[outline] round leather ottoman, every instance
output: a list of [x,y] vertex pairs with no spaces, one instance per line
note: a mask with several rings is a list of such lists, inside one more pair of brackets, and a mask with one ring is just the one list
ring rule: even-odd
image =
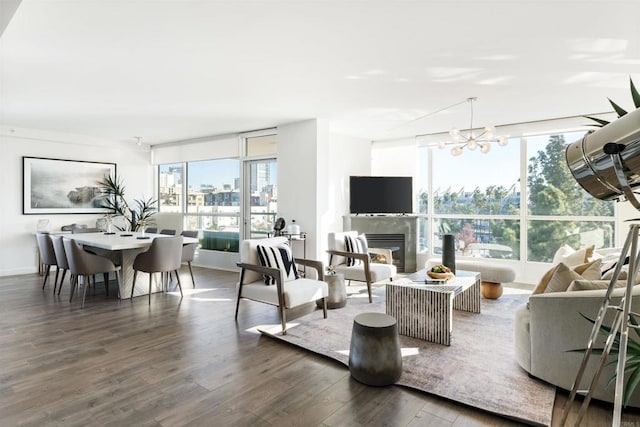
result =
[[353,325],[349,357],[349,367],[351,376],[361,383],[373,386],[384,386],[393,384],[400,378],[402,371],[402,360],[396,320],[394,317],[381,313],[362,313],[355,317]]

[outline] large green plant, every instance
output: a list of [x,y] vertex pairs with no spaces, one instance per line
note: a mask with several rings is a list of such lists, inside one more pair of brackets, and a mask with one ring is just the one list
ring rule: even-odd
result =
[[[629,327],[629,334],[627,342],[627,349],[625,369],[625,374],[629,374],[626,384],[624,388],[623,405],[626,407],[635,389],[640,383],[640,343],[632,338],[631,331],[640,339],[640,333],[636,327]],[[619,355],[621,335],[619,329],[614,339],[609,355]],[[611,327],[601,325],[599,333],[607,337],[611,332]],[[629,321],[631,325],[636,326],[640,325],[637,319],[631,312],[629,315]],[[590,323],[595,324],[595,320],[588,317],[581,313],[578,313]],[[592,352],[597,355],[602,355],[604,349],[593,349]],[[616,381],[616,371],[609,381],[607,387]],[[617,365],[617,356],[616,359],[608,362],[606,366]],[[586,348],[569,351],[576,352],[584,352]]]
[[110,176],[106,176],[103,181],[99,182],[100,187],[107,196],[104,206],[112,211],[111,216],[116,217],[122,217],[126,223],[124,227],[115,226],[120,230],[137,231],[152,222],[152,217],[156,212],[156,208],[157,200],[149,199],[144,200],[135,199],[133,207],[130,207],[125,198],[125,187],[121,181]]
[[[636,109],[640,107],[640,94],[636,88],[633,81],[630,76],[629,80],[630,82],[630,88],[632,99],[634,103]],[[618,115],[618,119],[619,118],[627,114],[628,112],[613,101],[609,97],[608,99],[614,110]],[[602,127],[610,123],[609,121],[589,116],[583,116],[597,123],[595,124],[589,124],[597,127]]]

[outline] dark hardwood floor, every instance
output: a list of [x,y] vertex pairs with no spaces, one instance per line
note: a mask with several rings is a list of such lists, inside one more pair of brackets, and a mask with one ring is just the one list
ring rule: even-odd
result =
[[[279,323],[276,308],[253,302],[242,301],[238,324],[233,319],[237,274],[194,267],[197,287],[194,291],[187,285],[182,301],[176,293],[153,295],[150,307],[146,297],[120,301],[115,298],[115,283],[108,298],[101,284],[88,292],[85,308],[81,310],[79,297],[70,304],[68,279],[60,296],[53,296],[50,284],[43,292],[41,285],[42,277],[35,274],[0,278],[0,426],[70,426],[111,425],[115,426],[246,425],[354,426],[359,425],[420,426],[508,426],[516,423],[433,396],[396,386],[378,388],[365,386],[350,378],[348,369],[336,362],[261,336],[254,330],[257,325]],[[612,407],[592,402],[584,426],[610,425]],[[625,412],[623,425],[640,425],[638,412]],[[553,417],[559,418],[565,394],[558,393]],[[310,306],[289,313],[292,319],[315,307]],[[189,284],[188,273],[183,272],[183,283]]]

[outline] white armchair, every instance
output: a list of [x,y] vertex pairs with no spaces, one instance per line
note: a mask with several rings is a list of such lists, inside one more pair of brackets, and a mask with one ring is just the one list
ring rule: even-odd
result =
[[[392,261],[392,253],[390,249],[376,248],[367,248],[367,253],[359,253],[347,251],[345,243],[345,235],[355,239],[360,234],[356,231],[349,231],[347,232],[329,233],[328,238],[328,252],[330,256],[329,262],[337,273],[343,273],[346,280],[352,280],[366,282],[369,298],[369,302],[372,302],[371,284],[386,279],[392,280],[398,272]],[[360,265],[355,265],[351,266],[347,265],[347,258],[352,258],[363,261]],[[371,254],[375,254],[377,259],[384,262],[371,262]]]
[[[327,317],[327,308],[328,286],[323,280],[324,269],[322,262],[295,258],[296,264],[314,268],[317,272],[317,280],[303,277],[286,281],[282,271],[278,268],[272,268],[261,265],[257,246],[273,247],[288,243],[288,239],[284,237],[275,237],[264,239],[254,239],[241,241],[239,249],[241,262],[236,265],[241,268],[235,315],[237,321],[240,298],[247,299],[273,305],[278,307],[282,325],[282,333],[286,335],[286,309],[322,299],[324,319]],[[265,285],[264,275],[274,278],[275,285]]]

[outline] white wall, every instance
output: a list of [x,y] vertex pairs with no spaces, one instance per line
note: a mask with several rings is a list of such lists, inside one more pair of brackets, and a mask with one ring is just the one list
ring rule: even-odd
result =
[[350,197],[349,176],[371,176],[372,162],[372,147],[370,140],[332,133],[330,137],[330,145],[329,178],[327,182],[329,193],[329,199],[328,210],[324,213],[323,222],[328,232],[336,232],[343,231],[343,216],[348,215],[350,211],[349,201]]
[[[301,231],[308,232],[307,245],[307,258],[317,259],[317,254],[320,252],[318,234],[320,230],[319,211],[325,209],[328,192],[325,185],[327,172],[326,167],[328,160],[328,123],[316,119],[278,126],[278,213],[289,225],[294,219],[300,227]],[[300,252],[296,251],[295,256],[302,256]]]
[[18,129],[11,132],[5,129],[0,129],[0,181],[3,185],[3,203],[0,212],[0,276],[32,273],[37,271],[35,232],[38,219],[48,218],[51,222],[52,230],[59,230],[62,225],[73,223],[82,223],[92,225],[102,215],[22,215],[22,156],[106,162],[117,163],[117,175],[122,178],[125,185],[127,199],[131,199],[153,196],[153,174],[148,148],[138,147],[134,143],[129,146],[109,141],[97,140],[85,137],[30,130]]

